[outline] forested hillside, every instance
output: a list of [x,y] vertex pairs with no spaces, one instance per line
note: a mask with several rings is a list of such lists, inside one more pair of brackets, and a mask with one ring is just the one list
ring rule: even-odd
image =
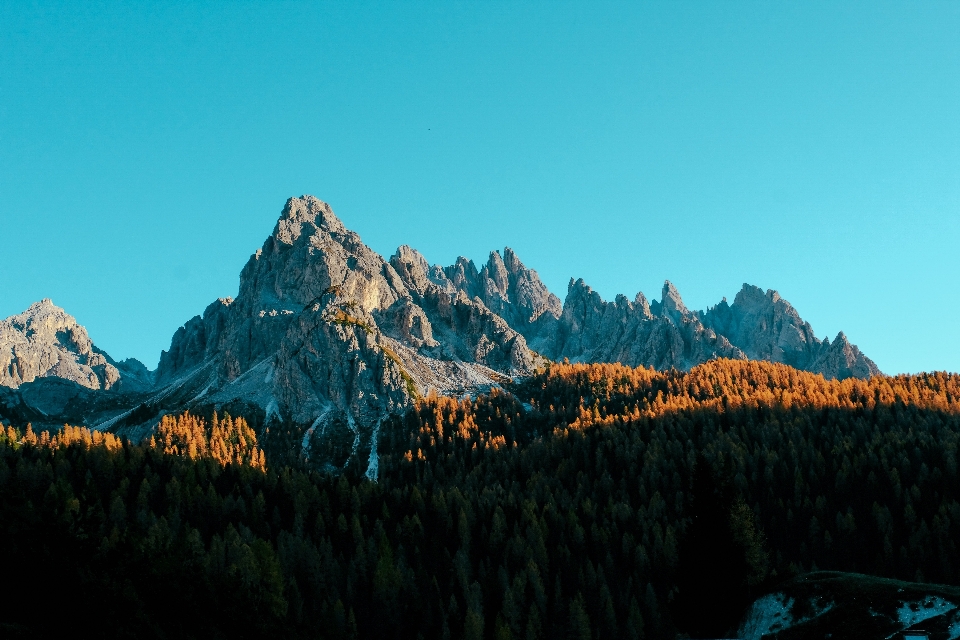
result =
[[240,417],[166,417],[153,439],[139,445],[73,427],[53,435],[8,428],[0,441],[0,534],[5,552],[0,621],[5,636],[41,634],[68,620],[77,633],[132,637],[581,638],[668,638],[679,632],[713,636],[735,627],[745,604],[785,578],[816,567],[960,585],[960,486],[957,474],[957,441],[960,434],[960,377],[946,373],[837,381],[767,362],[719,360],[685,373],[609,365],[555,365],[519,384],[474,400],[427,396],[412,411],[381,426],[379,480],[373,483],[351,469],[337,478],[308,469],[286,446],[297,434],[257,433]]

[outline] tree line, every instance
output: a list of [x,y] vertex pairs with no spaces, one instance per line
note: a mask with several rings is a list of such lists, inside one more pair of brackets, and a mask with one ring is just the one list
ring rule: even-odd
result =
[[679,632],[720,635],[733,627],[748,601],[787,578],[812,569],[833,569],[913,580],[960,584],[957,440],[960,435],[960,377],[943,373],[837,381],[772,363],[717,360],[685,373],[610,365],[555,364],[526,380],[472,400],[429,395],[381,427],[379,479],[373,483],[352,467],[336,477],[276,451],[240,417],[166,416],[150,440],[140,444],[75,427],[40,435],[8,427],[0,437],[0,530],[7,569],[0,605],[0,630],[35,634],[64,617],[108,635],[145,637],[514,638],[672,638]]

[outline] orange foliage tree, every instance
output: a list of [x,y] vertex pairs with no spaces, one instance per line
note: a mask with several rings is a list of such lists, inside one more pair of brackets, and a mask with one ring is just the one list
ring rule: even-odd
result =
[[222,418],[215,412],[210,424],[203,418],[186,412],[177,416],[169,415],[163,416],[155,434],[150,439],[150,446],[160,450],[167,454],[187,456],[192,459],[200,457],[211,457],[222,465],[233,464],[246,465],[263,470],[267,467],[264,453],[258,446],[255,432],[242,417],[233,418],[226,412]]

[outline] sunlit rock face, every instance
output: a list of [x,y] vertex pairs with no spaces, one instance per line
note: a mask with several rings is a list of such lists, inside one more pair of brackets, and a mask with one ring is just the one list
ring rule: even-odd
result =
[[0,321],[0,422],[33,423],[36,428],[56,429],[68,422],[78,424],[96,424],[125,410],[139,398],[151,393],[154,383],[153,373],[137,360],[131,359],[118,362],[94,345],[85,328],[78,324],[75,318],[48,299],[42,299],[22,313]]
[[725,299],[705,312],[688,310],[675,286],[667,280],[663,287],[660,300],[650,301],[640,292],[631,300],[620,294],[611,302],[605,301],[582,280],[571,279],[564,304],[546,290],[535,271],[527,269],[508,248],[502,261],[498,253],[492,253],[488,264],[478,272],[473,263],[462,258],[454,265],[444,269],[434,268],[434,277],[449,291],[457,290],[479,298],[523,335],[534,350],[552,359],[579,362],[618,362],[632,366],[687,369],[714,358],[757,359],[778,362],[821,374],[827,378],[866,377],[880,373],[876,365],[841,333],[833,343],[816,338],[812,328],[779,293],[744,284],[731,306]]
[[794,308],[774,290],[765,291],[745,283],[731,306],[724,300],[716,306],[700,314],[705,325],[726,336],[750,358],[783,363],[796,368],[823,374],[827,379],[843,379],[849,377],[867,377],[880,373],[876,365],[855,346],[849,343],[842,331],[831,345],[828,339],[820,340],[816,337],[810,324],[802,319]]
[[810,365],[809,370],[823,375],[829,379],[845,379],[850,377],[865,378],[881,373],[875,363],[863,354],[858,347],[847,340],[845,334],[841,331],[832,344],[826,338],[822,343],[820,352],[816,360]]
[[76,319],[47,298],[32,305],[22,313],[0,321],[0,385],[16,389],[39,378],[50,377],[61,378],[90,389],[107,390],[116,386],[121,380],[121,374],[116,365],[106,354],[94,346],[85,329],[77,323]]
[[745,358],[744,354],[725,338],[702,324],[697,314],[686,309],[672,283],[665,283],[661,302],[648,303],[642,293],[638,293],[632,302],[622,295],[608,303],[581,280],[571,281],[554,342],[545,346],[545,353],[555,358],[568,358],[572,361],[595,362],[619,362],[633,366],[652,366],[659,369],[673,368],[686,369],[713,358]]
[[433,273],[418,252],[402,246],[389,262],[368,247],[336,217],[329,205],[309,195],[288,200],[273,232],[243,268],[237,299],[218,300],[176,332],[169,350],[163,353],[156,376],[159,386],[188,389],[183,401],[226,403],[242,401],[262,407],[268,421],[288,421],[312,427],[318,438],[328,427],[351,430],[357,452],[367,450],[382,417],[410,405],[413,400],[431,389],[448,394],[482,391],[510,377],[529,374],[541,360],[530,351],[523,336],[476,297],[470,297]]

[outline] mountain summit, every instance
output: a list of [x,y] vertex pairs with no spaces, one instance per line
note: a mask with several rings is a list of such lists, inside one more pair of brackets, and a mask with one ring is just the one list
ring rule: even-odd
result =
[[133,359],[119,363],[94,345],[85,328],[77,323],[76,319],[48,298],[32,304],[25,312],[0,321],[0,386],[14,389],[41,378],[57,378],[67,380],[92,390],[135,390],[153,384],[143,364]]
[[[541,361],[530,351],[523,336],[479,300],[470,297],[427,268],[425,259],[412,249],[401,247],[389,262],[368,247],[336,217],[329,205],[309,195],[288,200],[273,232],[242,268],[238,298],[218,300],[174,334],[170,349],[162,354],[156,376],[158,385],[166,389],[166,399],[187,406],[200,402],[222,406],[241,405],[262,410],[267,421],[287,421],[310,426],[310,434],[350,442],[348,452],[369,452],[382,418],[407,406],[431,389],[445,395],[487,389],[513,376],[530,374]],[[303,441],[305,450],[311,446],[309,437]]]

